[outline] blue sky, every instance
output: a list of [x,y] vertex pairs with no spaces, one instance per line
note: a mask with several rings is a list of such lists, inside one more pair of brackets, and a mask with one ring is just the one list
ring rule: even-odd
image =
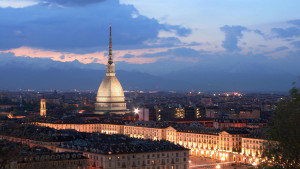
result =
[[300,72],[300,14],[299,9],[300,1],[296,0],[191,0],[184,1],[180,0],[153,0],[149,1],[133,0],[92,0],[88,1],[78,0],[0,0],[0,58],[2,65],[17,59],[23,58],[52,60],[62,62],[69,62],[78,61],[84,64],[105,64],[107,59],[109,27],[111,23],[113,32],[113,44],[114,58],[117,64],[117,68],[144,72],[156,75],[197,67],[209,70],[223,70],[241,72],[260,68],[254,71],[286,72],[299,76]]

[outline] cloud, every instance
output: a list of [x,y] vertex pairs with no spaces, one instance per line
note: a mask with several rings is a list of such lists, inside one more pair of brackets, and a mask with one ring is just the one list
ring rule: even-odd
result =
[[[210,53],[206,51],[198,50],[193,49],[189,47],[177,47],[173,48],[169,48],[168,50],[160,51],[156,50],[156,52],[154,53],[146,53],[139,55],[135,56],[131,55],[128,57],[125,55],[119,58],[123,60],[125,58],[137,58],[135,59],[142,58],[158,58],[156,61],[163,59],[165,60],[167,59],[171,61],[169,62],[182,62],[195,64],[199,62],[202,59],[209,55]],[[171,68],[174,69],[176,68]]]
[[133,58],[135,56],[131,54],[124,54],[126,55],[122,56],[122,58]]
[[106,0],[45,0],[47,1],[43,0],[39,0],[44,4],[49,5],[53,5],[70,6],[84,6],[97,3],[105,1]]
[[174,37],[168,37],[166,38],[160,38],[150,39],[146,41],[143,42],[145,45],[153,47],[163,47],[174,46],[178,46],[183,44],[178,38]]
[[37,0],[1,0],[0,3],[0,8],[22,8],[35,5],[39,3]]
[[[176,61],[195,63],[205,56],[209,55],[209,52],[198,50],[193,49],[189,47],[173,47],[169,48],[155,48],[147,49],[125,50],[113,50],[113,58],[115,62],[125,62],[131,64],[146,64],[153,63],[157,62],[162,59],[170,59]],[[0,54],[5,54],[10,53],[17,57],[42,58],[48,58],[55,61],[66,62],[72,62],[76,61],[85,64],[96,63],[103,64],[107,64],[107,51],[103,51],[90,53],[80,54],[68,52],[61,52],[50,50],[35,49],[28,47],[19,47],[21,48],[16,48],[8,50],[0,51]]]
[[176,37],[164,37],[160,38],[150,39],[144,42],[145,45],[152,47],[173,47],[190,46],[198,46],[202,45],[202,43],[196,42],[186,43],[181,41]]
[[185,28],[179,25],[164,25],[164,30],[168,31],[173,30],[175,31],[177,35],[182,36],[187,36],[192,33],[191,29]]
[[173,56],[185,58],[190,58],[201,57],[201,53],[202,54],[207,52],[195,50],[191,48],[181,47],[182,48],[178,48],[169,50],[167,51],[170,52]]
[[1,0],[0,3],[0,8],[9,8],[7,7],[14,8],[23,8],[28,7],[39,4],[43,6],[56,6],[65,7],[80,6],[84,6],[92,4],[99,3],[104,1],[106,0]]
[[[18,57],[42,58],[49,58],[55,61],[66,62],[70,62],[77,61],[85,64],[94,63],[107,64],[107,51],[103,51],[90,53],[80,54],[68,52],[61,52],[50,50],[35,49],[30,47],[21,47],[19,48],[15,48],[13,49],[0,51],[0,54],[4,54],[11,53]],[[164,52],[171,48],[155,48],[151,49],[147,49],[127,50],[114,50],[113,55],[114,61],[119,62],[126,62],[132,64],[141,64],[157,62],[160,58],[161,59],[169,57],[165,55],[155,55],[152,57],[147,57],[147,55],[152,54]]]
[[296,20],[293,20],[287,22],[294,25],[295,25],[299,27],[300,27],[300,19]]
[[225,33],[225,39],[222,43],[222,45],[228,52],[239,51],[240,49],[241,48],[237,46],[239,39],[243,37],[243,36],[242,32],[247,30],[247,28],[242,26],[230,26],[226,25],[222,27],[219,29]]
[[289,49],[288,47],[284,46],[280,47],[275,48],[273,52],[278,52]]
[[290,27],[288,28],[272,28],[271,30],[273,34],[274,32],[275,36],[275,37],[280,38],[286,38],[299,37],[300,35],[300,28],[294,27]]
[[292,20],[285,22],[292,25],[294,25],[286,28],[272,28],[271,31],[274,35],[272,36],[276,38],[281,38],[285,40],[286,41],[293,41],[295,37],[300,37],[300,19],[296,20]]
[[300,48],[300,41],[295,41],[291,43],[294,47],[299,48]]
[[[143,42],[152,39],[158,38],[158,34],[162,30],[175,32],[179,36],[186,36],[190,34],[191,30],[178,25],[161,24],[155,19],[139,15],[137,9],[131,5],[120,4],[118,0],[95,1],[97,0],[87,1],[56,0],[51,2],[55,3],[58,2],[71,6],[67,8],[52,7],[39,5],[32,6],[25,8],[6,8],[0,11],[0,16],[7,16],[0,19],[0,49],[5,50],[13,48],[17,48],[23,46],[30,46],[34,48],[39,48],[55,50],[74,50],[90,48],[101,50],[107,49],[108,41],[109,24],[112,24],[113,36],[113,46],[126,46],[126,48],[140,48],[144,47]],[[82,3],[93,3],[93,5],[88,5],[84,8],[76,7]],[[138,14],[136,17],[132,18],[132,13]]]
[[247,29],[249,30],[247,31],[252,31],[259,35],[260,35],[265,38],[266,38],[266,35],[259,30],[258,29],[252,30]]
[[268,46],[261,44],[259,44],[258,47],[266,48]]

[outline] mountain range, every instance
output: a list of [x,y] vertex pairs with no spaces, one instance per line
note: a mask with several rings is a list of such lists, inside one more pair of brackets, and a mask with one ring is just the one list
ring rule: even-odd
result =
[[[193,66],[159,74],[151,74],[137,70],[117,70],[117,76],[125,90],[150,90],[167,91],[171,90],[182,91],[188,91],[192,90],[201,91],[231,91],[254,92],[287,92],[292,86],[292,82],[298,80],[298,76],[283,71],[277,70],[257,64],[238,64],[234,66],[220,68],[208,66]],[[51,89],[66,90],[97,90],[97,89],[105,75],[105,65],[95,63],[89,64],[85,64],[81,63],[76,60],[72,62],[61,62],[48,59],[18,57],[11,60],[5,60],[0,63],[0,90],[32,89],[39,90],[47,90]],[[119,66],[124,68],[123,63]],[[130,67],[135,65],[126,65]]]

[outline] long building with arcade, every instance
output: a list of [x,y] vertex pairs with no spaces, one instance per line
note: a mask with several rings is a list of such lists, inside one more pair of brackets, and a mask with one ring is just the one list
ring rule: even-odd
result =
[[172,124],[160,122],[148,122],[140,121],[128,123],[127,124],[119,122],[106,123],[98,121],[100,122],[86,123],[78,123],[76,124],[71,122],[57,123],[36,122],[35,125],[48,127],[56,129],[73,129],[80,132],[115,134],[123,134],[130,137],[135,138],[157,140],[166,140],[184,147],[190,149],[190,155],[201,157],[207,157],[223,161],[231,161],[239,163],[256,164],[263,160],[262,156],[265,140],[258,136],[252,134],[248,131],[244,129],[218,130],[218,129],[204,127],[198,124]]

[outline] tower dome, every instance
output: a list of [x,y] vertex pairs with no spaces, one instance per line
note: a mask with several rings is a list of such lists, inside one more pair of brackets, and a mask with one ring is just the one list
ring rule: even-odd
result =
[[115,75],[115,65],[112,58],[112,49],[111,30],[111,26],[110,29],[110,34],[109,53],[109,57],[106,70],[106,76],[101,83],[97,93],[96,101],[95,106],[95,114],[103,114],[107,113],[124,114],[126,111],[127,113],[125,98],[124,94],[123,89],[119,81]]

